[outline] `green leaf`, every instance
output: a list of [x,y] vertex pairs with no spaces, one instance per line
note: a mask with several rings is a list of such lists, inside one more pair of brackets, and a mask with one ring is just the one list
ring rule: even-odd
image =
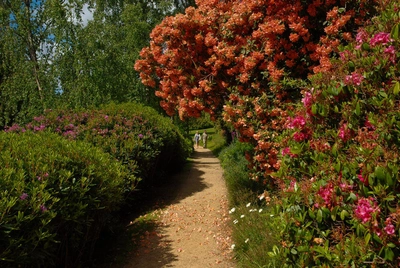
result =
[[349,217],[349,213],[345,210],[342,210],[340,214],[340,217],[343,221],[348,215]]
[[397,81],[394,86],[393,89],[393,93],[394,95],[398,95],[400,91],[400,83]]
[[323,213],[321,209],[320,208],[317,212],[317,216],[316,219],[318,223],[322,222]]
[[293,248],[292,247],[291,252],[292,254],[296,255],[297,254],[297,250]]
[[368,43],[363,43],[362,45],[362,49],[368,51],[370,50],[370,47]]
[[365,243],[368,244],[371,238],[371,234],[369,233],[367,233],[364,238],[365,239]]
[[317,104],[313,104],[312,107],[312,109],[311,110],[314,115],[316,115],[318,113],[318,109]]
[[383,257],[387,260],[393,261],[394,257],[394,252],[389,248],[385,248],[385,257]]
[[396,24],[392,29],[391,34],[391,38],[395,40],[398,40],[399,38],[399,24]]
[[360,108],[360,103],[358,102],[357,101],[355,113],[357,116],[360,116],[361,113]]
[[381,183],[385,183],[386,181],[386,172],[385,168],[384,168],[381,166],[377,166],[374,173],[376,177]]

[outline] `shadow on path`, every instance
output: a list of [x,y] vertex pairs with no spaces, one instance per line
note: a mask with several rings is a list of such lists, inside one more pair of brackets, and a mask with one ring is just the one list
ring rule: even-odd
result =
[[[123,241],[121,245],[116,245],[110,244],[109,252],[104,254],[116,255],[110,263],[95,266],[97,267],[111,267],[115,268],[124,267],[146,268],[173,267],[171,263],[177,260],[179,252],[171,248],[171,236],[165,232],[170,227],[169,224],[160,225],[155,219],[146,219],[140,218],[140,214],[144,214],[149,211],[157,209],[164,209],[178,204],[183,200],[207,189],[213,185],[213,182],[205,182],[206,176],[211,176],[204,171],[209,170],[220,169],[219,160],[207,149],[200,148],[195,150],[188,165],[183,168],[183,170],[169,178],[163,184],[141,193],[144,197],[136,206],[146,209],[138,213],[137,211],[129,214],[126,230],[123,234],[116,234],[116,240]],[[144,254],[148,254],[146,259],[138,257]],[[144,229],[144,233],[140,232]]]

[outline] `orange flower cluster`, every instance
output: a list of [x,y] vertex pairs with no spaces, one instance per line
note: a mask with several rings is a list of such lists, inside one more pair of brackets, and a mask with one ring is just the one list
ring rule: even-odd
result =
[[[358,23],[365,21],[365,16],[374,0],[349,1],[343,0],[315,0],[311,1],[261,0],[223,1],[197,0],[197,8],[187,8],[186,13],[167,18],[152,31],[150,47],[143,49],[140,60],[136,62],[135,67],[145,85],[156,88],[156,95],[161,98],[161,106],[171,115],[178,113],[181,118],[200,116],[201,111],[209,112],[214,117],[223,114],[224,121],[231,123],[240,132],[242,139],[256,144],[256,151],[263,152],[265,163],[256,155],[255,160],[259,169],[269,173],[279,166],[274,154],[280,150],[272,141],[271,131],[280,131],[284,125],[286,105],[299,96],[300,88],[283,86],[279,83],[286,76],[303,79],[313,72],[326,72],[332,68],[329,58],[335,53],[342,40],[351,40],[351,33],[358,27]],[[258,140],[253,137],[258,134]],[[261,97],[268,94],[268,98]]]

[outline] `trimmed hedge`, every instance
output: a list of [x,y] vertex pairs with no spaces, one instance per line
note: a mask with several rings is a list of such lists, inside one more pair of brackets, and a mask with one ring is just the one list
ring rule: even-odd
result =
[[75,266],[79,260],[94,243],[99,233],[106,223],[111,212],[117,210],[123,200],[123,194],[127,184],[131,184],[136,178],[129,174],[127,169],[107,154],[87,143],[67,140],[53,133],[43,132],[35,134],[29,131],[21,134],[0,132],[0,266],[5,267],[28,266],[50,266],[61,265],[67,267]]

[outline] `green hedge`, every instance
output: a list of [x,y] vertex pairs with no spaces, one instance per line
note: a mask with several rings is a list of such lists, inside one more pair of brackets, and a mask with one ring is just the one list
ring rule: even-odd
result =
[[30,266],[31,267],[61,265],[67,267],[75,266],[78,261],[95,242],[100,231],[106,222],[111,212],[117,209],[123,200],[123,193],[128,181],[132,182],[136,179],[129,174],[125,167],[100,150],[87,143],[66,140],[53,133],[42,132],[35,134],[29,131],[21,134],[0,132],[0,267]]
[[184,138],[179,131],[172,123],[170,119],[160,115],[152,108],[133,103],[111,104],[93,110],[60,110],[48,111],[42,116],[36,117],[34,121],[24,126],[13,126],[6,131],[23,131],[27,129],[39,132],[48,129],[70,139],[82,140],[87,141],[111,154],[128,168],[131,172],[145,181],[153,183],[156,178],[160,178],[162,174],[178,169],[186,160],[192,149],[189,141]]

